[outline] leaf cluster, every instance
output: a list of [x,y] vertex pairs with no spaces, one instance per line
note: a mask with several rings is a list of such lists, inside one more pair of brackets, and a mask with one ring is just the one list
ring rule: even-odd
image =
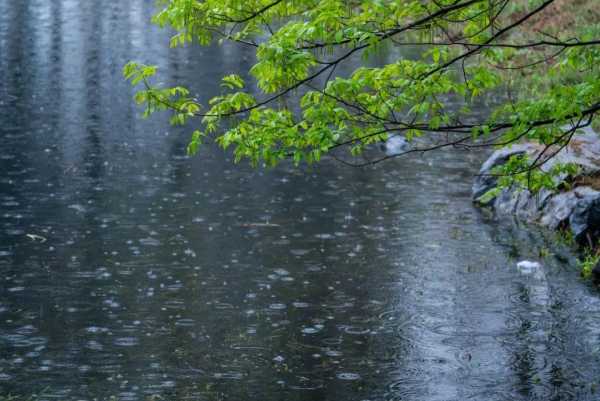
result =
[[[524,184],[533,191],[555,185],[552,177],[573,173],[573,167],[558,165],[544,171],[539,162],[553,156],[552,151],[568,143],[577,129],[593,123],[600,110],[600,20],[579,29],[576,36],[562,36],[541,31],[533,34],[527,25],[557,0],[166,0],[162,0],[153,22],[176,31],[170,45],[181,46],[194,41],[204,45],[228,40],[255,49],[256,61],[249,72],[254,85],[247,85],[239,75],[224,75],[221,92],[203,108],[183,87],[166,88],[152,83],[155,67],[132,63],[124,67],[124,75],[135,85],[143,85],[135,100],[146,106],[146,116],[158,110],[172,110],[174,124],[185,124],[192,118],[197,126],[188,150],[193,155],[207,137],[225,148],[233,148],[237,162],[246,159],[252,163],[274,165],[284,159],[312,163],[338,148],[347,148],[352,156],[360,156],[368,145],[385,140],[392,135],[403,135],[409,142],[421,137],[411,151],[422,152],[447,147],[466,149],[504,146],[522,141],[534,141],[545,147],[540,160],[512,159],[502,170],[501,185]],[[366,59],[385,51],[390,61],[376,66],[356,66],[357,56]],[[497,99],[490,112],[479,112],[489,97]],[[347,75],[336,73],[347,64],[355,68]],[[373,164],[388,159],[383,157],[355,165]]]

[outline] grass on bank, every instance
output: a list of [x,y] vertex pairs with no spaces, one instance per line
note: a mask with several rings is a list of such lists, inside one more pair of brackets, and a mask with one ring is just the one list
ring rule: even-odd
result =
[[578,259],[578,263],[582,277],[586,278],[590,278],[592,275],[592,271],[597,264],[600,260],[600,251],[597,247],[595,248],[586,248],[583,252],[583,256]]
[[[582,277],[586,279],[591,278],[593,269],[600,261],[600,245],[596,244],[595,246],[582,246],[576,241],[572,232],[568,229],[561,229],[557,231],[557,237],[558,241],[573,250],[577,256],[577,266]],[[544,257],[549,255],[549,251],[545,248],[540,250],[540,257]]]

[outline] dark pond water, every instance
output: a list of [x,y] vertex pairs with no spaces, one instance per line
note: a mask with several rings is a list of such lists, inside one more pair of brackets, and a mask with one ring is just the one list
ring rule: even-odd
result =
[[149,26],[153,1],[0,0],[0,395],[41,395],[42,400],[145,399],[154,394],[169,400],[593,400],[600,371],[600,301],[593,287],[578,279],[574,264],[552,255],[544,259],[541,274],[523,275],[514,266],[523,258],[535,259],[549,240],[534,230],[499,226],[471,206],[469,196],[471,176],[479,161],[476,155],[450,152],[395,161],[367,170],[355,170],[330,161],[313,168],[296,169],[288,165],[269,171],[237,167],[218,149],[208,148],[193,160],[183,156],[188,133],[170,128],[164,115],[143,121],[131,100],[133,92],[119,72],[128,59],[160,63],[165,81],[188,83],[204,100],[217,92],[221,74],[247,69],[252,55],[234,47],[168,50],[168,34]]

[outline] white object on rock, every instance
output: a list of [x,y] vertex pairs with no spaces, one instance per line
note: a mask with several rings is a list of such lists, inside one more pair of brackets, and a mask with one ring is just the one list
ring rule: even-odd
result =
[[399,155],[406,152],[410,150],[410,145],[406,139],[402,136],[396,135],[390,137],[382,146],[382,150],[385,152],[386,156],[392,156]]
[[517,263],[517,267],[522,273],[527,274],[532,274],[539,270],[541,268],[541,264],[539,262],[533,261],[524,260]]

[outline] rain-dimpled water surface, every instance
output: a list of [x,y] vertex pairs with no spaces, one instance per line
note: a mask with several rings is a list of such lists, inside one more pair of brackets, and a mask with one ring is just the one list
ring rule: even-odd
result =
[[[540,259],[540,248],[552,245],[550,237],[533,229],[501,226],[470,205],[470,182],[482,156],[453,151],[395,160],[369,169],[353,169],[329,160],[317,166],[297,168],[285,163],[272,171],[233,165],[228,154],[209,146],[196,158],[184,157],[189,131],[170,128],[166,114],[143,120],[131,99],[134,92],[121,77],[121,66],[130,59],[159,63],[163,82],[188,84],[201,100],[219,93],[219,76],[248,69],[253,62],[251,50],[230,46],[169,50],[167,33],[149,25],[154,1],[0,0],[0,281],[0,395],[36,395],[43,400],[144,400],[156,395],[168,400],[442,400],[597,400],[596,384],[600,376],[600,303],[596,289],[579,278],[568,251]],[[534,274],[515,267],[523,258],[543,263]]]

